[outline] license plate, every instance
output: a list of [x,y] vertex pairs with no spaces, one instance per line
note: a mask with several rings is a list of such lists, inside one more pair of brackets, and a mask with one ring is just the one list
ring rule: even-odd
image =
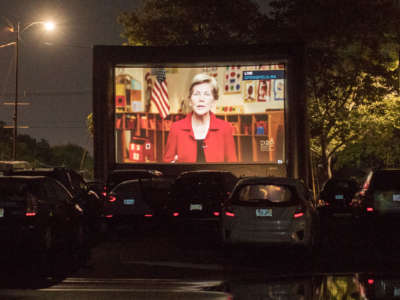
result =
[[135,199],[124,199],[124,205],[134,205],[135,203]]
[[335,199],[338,200],[343,200],[344,199],[344,195],[340,194],[336,195],[335,194]]
[[400,296],[400,288],[398,287],[394,287],[393,292],[393,296],[397,297]]
[[4,208],[0,208],[0,217],[4,217]]
[[261,208],[257,208],[259,209],[256,209],[256,217],[272,217],[272,209]]
[[202,204],[190,204],[190,208],[191,212],[193,210],[202,210]]
[[393,199],[392,197],[393,201],[400,201],[400,194],[393,194]]

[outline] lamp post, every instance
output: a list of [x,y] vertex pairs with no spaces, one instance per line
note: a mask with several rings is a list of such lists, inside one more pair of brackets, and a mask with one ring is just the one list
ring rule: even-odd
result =
[[17,146],[18,124],[18,104],[19,96],[18,98],[19,82],[19,51],[20,35],[26,30],[31,27],[35,25],[42,24],[47,31],[53,30],[55,25],[51,22],[40,21],[36,21],[31,23],[27,25],[20,31],[20,21],[15,26],[11,28],[11,32],[12,31],[16,33],[15,46],[15,59],[16,63],[15,70],[15,98],[14,102],[13,129],[13,140],[12,155],[13,161],[17,159],[16,151]]

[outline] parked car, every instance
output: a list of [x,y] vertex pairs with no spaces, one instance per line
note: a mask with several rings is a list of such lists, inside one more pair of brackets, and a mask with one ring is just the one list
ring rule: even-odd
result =
[[104,211],[105,222],[114,229],[118,229],[122,226],[132,228],[144,229],[148,227],[155,228],[159,225],[165,215],[163,211],[170,187],[171,182],[168,178],[160,177],[154,178],[147,178],[128,180],[122,182],[118,184],[108,193]]
[[369,221],[375,222],[394,221],[400,221],[400,169],[381,169],[379,170],[373,170],[369,172],[364,181],[360,191],[356,195],[353,200],[354,205],[357,205],[360,209],[360,216],[364,217]]
[[77,172],[69,168],[61,167],[56,167],[54,168],[44,168],[28,170],[15,170],[8,173],[9,175],[32,176],[47,176],[55,179],[64,185],[83,209],[88,227],[95,231],[98,226],[103,212],[104,200],[92,189],[88,185],[81,175]]
[[221,208],[222,203],[228,198],[235,184],[238,179],[234,174],[228,171],[218,170],[197,170],[195,171],[186,171],[179,174],[171,188],[170,196],[166,208],[172,225],[178,226],[178,229],[193,229],[197,228],[212,229],[218,230],[218,224],[220,216]]
[[352,219],[353,215],[352,199],[359,188],[358,183],[354,179],[348,178],[337,178],[333,177],[326,182],[321,191],[319,195],[318,205],[318,209],[322,220],[326,219],[335,218],[341,218]]
[[163,176],[162,172],[158,170],[148,169],[131,169],[127,168],[129,169],[116,169],[110,172],[110,173],[107,178],[106,187],[105,186],[106,191],[111,191],[115,186],[124,181],[129,180],[145,178],[158,178]]
[[4,161],[0,161],[0,174],[9,172],[15,170],[25,170],[32,169],[32,165],[27,161],[6,161],[2,160]]
[[225,245],[234,244],[288,245],[291,246],[300,246],[304,249],[311,250],[318,237],[318,214],[309,191],[306,187],[300,180],[287,178],[275,177],[247,177],[239,180],[229,198],[226,202],[223,207],[221,218],[221,231],[222,241]]
[[65,250],[75,251],[84,246],[85,238],[82,220],[82,210],[75,201],[71,193],[61,184],[56,180],[49,177],[37,176],[0,176],[0,238],[2,246],[0,251],[14,253],[20,250],[24,250],[24,255],[29,254],[36,255],[41,258],[46,258],[51,254],[56,255]]

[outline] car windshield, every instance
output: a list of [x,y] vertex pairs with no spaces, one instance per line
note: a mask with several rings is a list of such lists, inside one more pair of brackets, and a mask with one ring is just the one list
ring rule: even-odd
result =
[[239,202],[252,203],[268,202],[271,203],[282,204],[293,203],[297,197],[293,197],[295,196],[289,187],[280,185],[262,184],[253,184],[249,185],[246,185],[241,188],[238,193],[238,197],[236,198]]
[[371,188],[375,189],[376,190],[399,190],[400,188],[400,170],[392,170],[394,171],[389,171],[377,172],[373,178],[371,184]]

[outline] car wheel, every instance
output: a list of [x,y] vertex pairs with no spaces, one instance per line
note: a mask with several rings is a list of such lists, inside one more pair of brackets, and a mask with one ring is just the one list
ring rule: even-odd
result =
[[79,224],[77,229],[76,236],[76,242],[77,246],[79,249],[84,247],[85,246],[86,238],[86,232],[84,226],[81,224]]
[[51,227],[47,226],[43,234],[43,249],[46,253],[50,252],[53,247],[53,236],[52,232]]

